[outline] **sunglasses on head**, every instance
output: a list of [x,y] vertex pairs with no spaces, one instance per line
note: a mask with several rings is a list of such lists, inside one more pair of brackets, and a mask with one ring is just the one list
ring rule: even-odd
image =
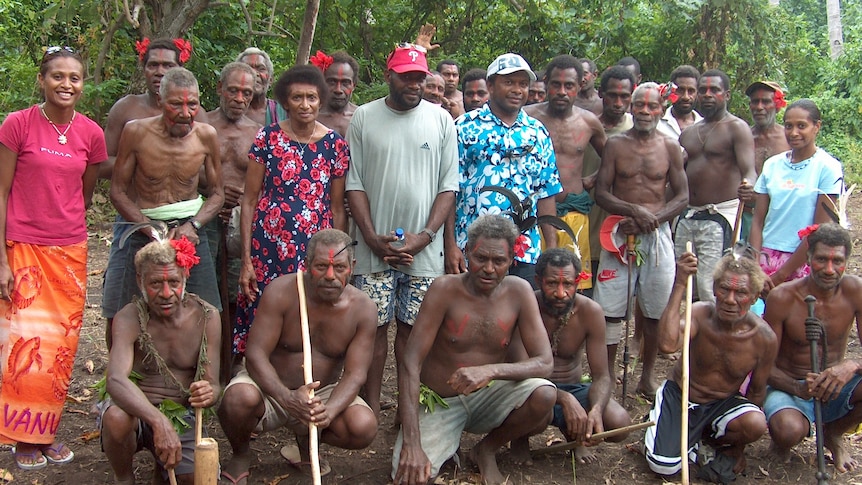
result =
[[59,53],[62,50],[72,54],[76,54],[75,53],[74,49],[68,46],[51,46],[46,49],[43,57],[45,57]]

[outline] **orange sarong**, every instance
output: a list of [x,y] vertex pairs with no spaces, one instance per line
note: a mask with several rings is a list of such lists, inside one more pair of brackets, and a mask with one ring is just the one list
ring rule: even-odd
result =
[[86,283],[87,242],[63,246],[45,246],[7,241],[7,256],[16,283],[9,301],[0,300],[0,441],[14,443],[51,444],[58,428],[69,384],[82,323]]

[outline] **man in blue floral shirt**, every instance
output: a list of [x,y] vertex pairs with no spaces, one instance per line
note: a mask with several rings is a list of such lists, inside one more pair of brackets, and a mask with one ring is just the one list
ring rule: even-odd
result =
[[[527,61],[517,54],[508,53],[500,56],[489,65],[487,72],[488,102],[480,108],[460,116],[455,122],[458,139],[460,191],[457,196],[454,217],[450,217],[445,230],[446,273],[458,273],[467,271],[463,252],[467,239],[467,229],[480,215],[513,212],[512,203],[504,194],[482,189],[491,186],[502,187],[512,192],[522,201],[528,200],[529,208],[523,215],[524,219],[541,215],[556,215],[554,196],[562,191],[551,139],[542,123],[526,114],[522,109],[527,100],[530,81],[536,78]],[[535,284],[534,265],[540,253],[541,245],[538,227],[534,226],[524,231],[515,248],[515,261],[509,272]],[[550,226],[541,226],[547,248],[556,247],[556,229]]]

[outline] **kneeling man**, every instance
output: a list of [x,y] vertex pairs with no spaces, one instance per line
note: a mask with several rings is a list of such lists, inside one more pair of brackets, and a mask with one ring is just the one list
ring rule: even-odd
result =
[[[377,421],[372,411],[357,394],[365,381],[370,365],[377,320],[377,307],[363,292],[348,284],[354,265],[354,241],[344,232],[334,229],[325,229],[315,234],[308,243],[307,273],[288,274],[275,279],[264,291],[246,347],[246,364],[227,386],[218,414],[223,428],[232,448],[233,456],[224,468],[222,476],[236,484],[247,477],[251,457],[249,444],[252,433],[274,430],[286,425],[296,433],[301,463],[308,463],[308,426],[311,421],[317,425],[322,443],[348,449],[363,449],[373,441],[377,430]],[[302,366],[303,359],[297,274],[304,278],[305,294],[311,340],[314,382],[304,386]],[[315,390],[314,398],[309,399],[309,390]],[[321,471],[328,467],[321,461]]]
[[[764,406],[773,443],[773,451],[786,461],[790,456],[790,449],[812,433],[814,420],[814,398],[822,402],[824,445],[830,450],[836,470],[842,473],[859,467],[844,445],[843,434],[862,423],[862,374],[862,360],[845,358],[852,325],[855,319],[858,331],[862,307],[862,281],[858,276],[844,274],[852,245],[849,232],[837,224],[822,224],[808,236],[808,257],[811,273],[806,277],[779,285],[769,293],[764,316],[775,332],[780,343],[778,357],[770,378],[767,396]],[[812,373],[809,342],[806,338],[805,320],[808,313],[804,299],[809,294],[817,298],[814,316],[822,321],[826,339],[820,338],[819,357],[826,351],[827,365],[819,374]]]
[[[110,397],[101,403],[100,427],[102,447],[115,474],[115,483],[134,484],[133,455],[142,448],[148,448],[156,458],[156,470],[161,472],[163,482],[167,480],[167,469],[174,469],[179,483],[190,485],[194,482],[195,415],[192,408],[202,408],[214,405],[220,392],[218,382],[221,327],[218,311],[198,296],[185,291],[190,267],[197,263],[194,245],[184,237],[179,240],[148,243],[135,256],[138,284],[143,297],[136,297],[116,314],[112,326],[113,340],[107,370],[107,390]],[[160,412],[161,405],[181,406],[187,408],[184,432],[180,435],[174,426],[183,427]]]
[[[498,469],[495,452],[507,442],[543,431],[550,420],[556,396],[554,385],[545,379],[552,371],[552,354],[531,287],[525,280],[507,274],[513,260],[518,230],[508,218],[496,214],[479,217],[468,229],[466,252],[469,272],[435,278],[422,304],[398,370],[399,410],[402,426],[394,447],[392,467],[395,484],[424,484],[439,473],[441,465],[458,451],[462,431],[487,435],[471,450],[471,457],[478,465],[485,484],[499,484],[507,482]],[[527,356],[523,361],[507,362],[507,355],[511,341],[520,332]],[[436,405],[420,410],[420,395],[424,402],[435,401]]]
[[[579,282],[590,277],[588,273],[582,273],[580,259],[570,250],[555,248],[546,250],[539,257],[536,264],[536,279],[540,290],[535,292],[544,326],[550,342],[555,366],[550,379],[558,388],[551,424],[560,429],[568,440],[588,445],[596,445],[589,440],[593,434],[630,425],[631,419],[627,411],[611,398],[612,388],[605,343],[605,322],[601,305],[577,292]],[[530,464],[528,436],[512,442],[512,452],[515,460]],[[585,344],[592,383],[581,383],[580,366],[582,355],[581,349]],[[597,458],[582,445],[574,449],[580,463],[594,462]],[[521,345],[512,345],[513,362],[526,359]],[[608,440],[618,442],[624,440],[628,434],[622,434]]]
[[[763,404],[767,379],[774,363],[778,347],[775,334],[764,321],[749,310],[761,290],[766,277],[755,260],[744,257],[737,260],[732,254],[720,259],[714,272],[713,293],[716,301],[698,302],[693,305],[690,338],[689,442],[687,446],[690,458],[704,444],[716,449],[715,459],[701,467],[701,474],[714,473],[710,478],[714,482],[717,476],[725,483],[745,468],[744,446],[760,438],[766,431],[766,419],[759,406]],[[657,424],[646,431],[645,441],[647,463],[653,471],[662,475],[674,475],[683,465],[680,455],[681,377],[682,360],[678,360],[669,378],[659,389],[649,417]],[[671,354],[682,348],[683,323],[679,315],[687,278],[697,273],[697,257],[687,251],[678,260],[675,280],[670,299],[659,323],[659,348],[662,353]],[[739,394],[739,388],[750,372],[751,378],[746,397]]]

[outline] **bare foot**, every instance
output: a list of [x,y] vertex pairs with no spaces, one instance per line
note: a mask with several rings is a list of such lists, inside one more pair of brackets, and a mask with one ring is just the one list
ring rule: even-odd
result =
[[840,434],[836,436],[830,433],[824,433],[824,445],[831,451],[834,467],[840,473],[855,470],[859,465],[845,449],[843,437]]
[[220,479],[220,483],[227,484],[242,484],[247,483],[249,475],[250,455],[244,456],[233,456],[231,460],[227,464],[223,465]]
[[506,477],[503,477],[498,467],[495,456],[495,450],[488,450],[484,440],[479,442],[476,446],[471,449],[470,454],[470,459],[478,465],[481,474],[483,478],[483,482],[487,485],[502,485],[510,483]]
[[725,455],[736,459],[733,469],[733,473],[737,475],[743,473],[747,465],[747,461],[745,457],[744,451],[744,447],[729,446],[731,447],[725,447],[722,451]]
[[529,438],[519,438],[519,439],[512,441],[510,447],[510,456],[512,461],[516,464],[521,465],[532,466],[533,464],[531,457],[529,446]]
[[649,377],[644,375],[639,382],[636,389],[636,394],[637,394],[651,401],[655,399],[655,395],[658,388],[658,385],[655,380],[651,376]]
[[596,463],[598,459],[591,449],[587,447],[583,446],[579,446],[574,449],[575,456],[579,463],[584,464]]
[[791,449],[784,449],[778,448],[773,441],[770,445],[769,452],[774,458],[774,460],[781,464],[788,464],[791,459]]

